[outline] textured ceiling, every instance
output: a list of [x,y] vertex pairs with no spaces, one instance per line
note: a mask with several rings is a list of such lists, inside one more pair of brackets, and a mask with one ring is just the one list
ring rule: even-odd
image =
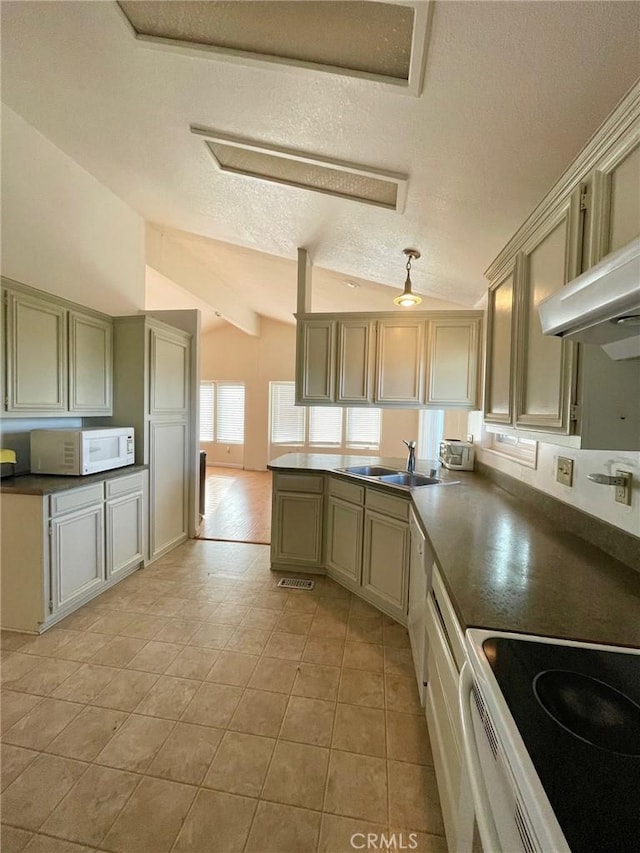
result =
[[[115,2],[41,2],[2,2],[2,95],[6,103],[151,222],[173,233],[259,313],[290,320],[295,307],[295,263],[297,246],[309,249],[314,265],[314,309],[378,310],[404,282],[403,247],[416,246],[423,254],[411,271],[415,290],[447,303],[474,305],[487,288],[483,271],[640,73],[640,2],[435,2],[422,96],[415,98],[369,81],[275,64],[249,63],[151,47],[135,39]],[[215,170],[202,140],[189,131],[193,124],[264,143],[410,175],[404,213]],[[362,286],[351,291],[343,286],[346,278],[356,278]]]

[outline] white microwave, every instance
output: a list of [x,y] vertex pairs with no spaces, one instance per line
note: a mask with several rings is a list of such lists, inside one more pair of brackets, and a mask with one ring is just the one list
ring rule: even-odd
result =
[[75,476],[92,474],[133,464],[135,455],[134,432],[133,427],[117,427],[117,428],[33,430],[30,434],[31,473],[65,475]]

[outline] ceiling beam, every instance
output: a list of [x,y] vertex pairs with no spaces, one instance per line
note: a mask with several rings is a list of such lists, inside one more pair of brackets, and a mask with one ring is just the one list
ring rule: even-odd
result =
[[260,316],[238,296],[238,292],[227,284],[212,270],[196,258],[186,249],[157,227],[147,223],[146,230],[146,263],[162,275],[189,292],[200,301],[206,303],[225,320],[249,335],[257,336],[260,332]]

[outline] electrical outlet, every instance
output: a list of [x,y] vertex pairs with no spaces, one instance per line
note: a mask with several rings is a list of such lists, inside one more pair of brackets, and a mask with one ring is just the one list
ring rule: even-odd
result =
[[570,487],[573,485],[573,472],[574,460],[566,457],[557,456],[556,471],[556,481]]
[[621,470],[616,470],[615,476],[625,480],[625,484],[615,486],[615,501],[627,506],[631,505],[632,474]]

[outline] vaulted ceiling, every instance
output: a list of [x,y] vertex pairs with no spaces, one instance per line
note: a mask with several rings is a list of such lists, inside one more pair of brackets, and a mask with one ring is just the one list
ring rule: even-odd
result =
[[[426,307],[473,306],[487,289],[483,271],[640,73],[640,4],[636,2],[527,2],[476,2],[392,3],[417,8],[419,22],[432,12],[426,35],[424,75],[420,94],[377,78],[306,68],[304,62],[265,61],[233,52],[173,47],[139,39],[117,3],[100,0],[2,3],[2,100],[211,272],[211,293],[197,296],[205,308],[216,309],[216,286],[223,284],[242,305],[264,315],[288,321],[295,310],[296,249],[306,246],[314,262],[314,310],[383,310],[404,281],[403,247],[416,246],[423,254],[411,269],[415,289],[432,300]],[[220,169],[201,135],[191,132],[193,126],[247,141],[263,150],[294,151],[298,158],[350,164],[407,178],[403,209],[396,210]],[[296,26],[276,28],[281,53],[299,30],[322,33],[311,7],[351,6],[335,41],[353,48],[354,58],[368,40],[358,37],[375,3],[310,4]],[[202,3],[180,9],[185,26],[208,5],[217,7],[220,21],[235,3]],[[278,3],[241,3],[270,20]],[[122,3],[123,8],[145,6],[150,17],[166,3]],[[170,301],[167,283],[155,282],[155,299]],[[173,0],[171,13],[185,5]],[[263,167],[253,154],[253,169]],[[347,289],[346,279],[360,286]]]

